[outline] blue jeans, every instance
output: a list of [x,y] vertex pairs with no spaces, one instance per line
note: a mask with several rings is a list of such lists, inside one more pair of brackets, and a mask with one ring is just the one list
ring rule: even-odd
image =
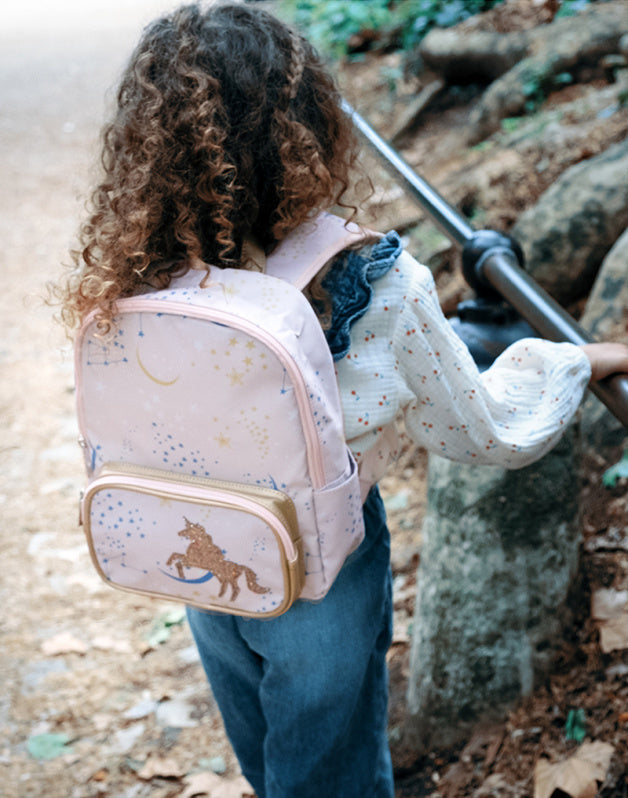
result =
[[350,556],[325,599],[317,603],[297,602],[285,615],[266,621],[203,612],[188,607],[188,618],[208,678],[223,717],[227,733],[244,773],[260,798],[393,798],[394,792],[392,770],[387,738],[387,675],[385,659],[392,633],[392,601],[389,536],[382,499],[376,488],[371,491],[364,506],[366,538],[357,551]]

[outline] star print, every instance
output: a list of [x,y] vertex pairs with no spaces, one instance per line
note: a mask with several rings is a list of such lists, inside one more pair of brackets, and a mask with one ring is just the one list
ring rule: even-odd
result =
[[227,375],[229,378],[231,386],[237,385],[241,385],[243,382],[243,374],[238,372],[233,368],[231,373]]

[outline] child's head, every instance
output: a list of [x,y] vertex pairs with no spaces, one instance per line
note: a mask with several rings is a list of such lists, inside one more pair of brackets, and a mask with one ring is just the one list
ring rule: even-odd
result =
[[142,284],[167,284],[175,271],[201,265],[239,266],[243,239],[250,234],[267,251],[315,211],[343,201],[356,151],[350,120],[343,114],[335,85],[310,44],[277,19],[254,6],[220,2],[206,8],[196,4],[184,6],[147,27],[123,75],[113,121],[105,128],[103,152],[104,178],[93,194],[93,213],[81,232],[82,252],[75,254],[82,270],[67,292],[64,305],[65,320],[71,324],[95,306],[109,320],[116,299],[134,293]]

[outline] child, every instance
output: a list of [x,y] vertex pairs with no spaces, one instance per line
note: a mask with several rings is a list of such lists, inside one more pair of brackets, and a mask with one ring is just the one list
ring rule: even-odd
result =
[[[386,653],[391,637],[391,585],[388,532],[382,503],[375,484],[395,449],[392,425],[400,410],[415,441],[456,460],[520,467],[543,455],[555,442],[580,401],[592,367],[596,378],[628,367],[628,348],[617,345],[576,346],[528,340],[513,346],[482,377],[441,313],[429,272],[402,251],[398,235],[393,233],[336,259],[308,286],[308,295],[323,324],[337,366],[348,441],[359,462],[364,490],[365,541],[349,558],[326,597],[320,603],[297,602],[286,614],[265,622],[189,609],[188,617],[207,674],[243,771],[261,798],[393,796],[392,770],[386,735]],[[79,268],[64,291],[64,319],[70,326],[97,307],[105,329],[111,324],[117,298],[168,285],[173,276],[198,268],[200,283],[211,267],[264,268],[264,258],[286,235],[324,208],[344,204],[357,147],[334,85],[309,43],[259,8],[230,3],[207,7],[187,5],[148,26],[122,78],[115,117],[104,132],[103,179],[93,194],[93,211],[81,234],[83,250],[75,255]]]

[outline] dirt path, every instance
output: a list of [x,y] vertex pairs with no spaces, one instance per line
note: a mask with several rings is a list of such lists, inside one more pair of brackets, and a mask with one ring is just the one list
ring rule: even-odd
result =
[[[222,757],[228,778],[238,775],[186,627],[176,617],[156,625],[168,641],[148,643],[146,636],[166,606],[118,594],[101,585],[92,570],[77,520],[77,497],[83,477],[73,412],[72,369],[69,347],[43,300],[46,280],[55,277],[71,243],[82,204],[87,174],[103,112],[103,100],[137,34],[138,20],[166,6],[164,2],[145,0],[123,15],[114,7],[110,17],[99,3],[83,4],[91,13],[76,7],[64,16],[62,4],[38,19],[36,29],[26,33],[16,9],[0,33],[0,241],[0,260],[4,284],[1,302],[2,425],[0,502],[2,509],[0,559],[4,564],[0,593],[2,604],[0,670],[0,791],[4,796],[64,798],[105,794],[118,796],[167,795],[173,784],[162,779],[141,780],[137,774],[151,753],[172,758],[171,777],[209,767],[200,758]],[[62,742],[64,738],[41,738],[41,734],[67,735],[67,746],[52,760],[35,760],[27,750],[28,740]],[[50,4],[30,3],[28,13],[43,13]]]

